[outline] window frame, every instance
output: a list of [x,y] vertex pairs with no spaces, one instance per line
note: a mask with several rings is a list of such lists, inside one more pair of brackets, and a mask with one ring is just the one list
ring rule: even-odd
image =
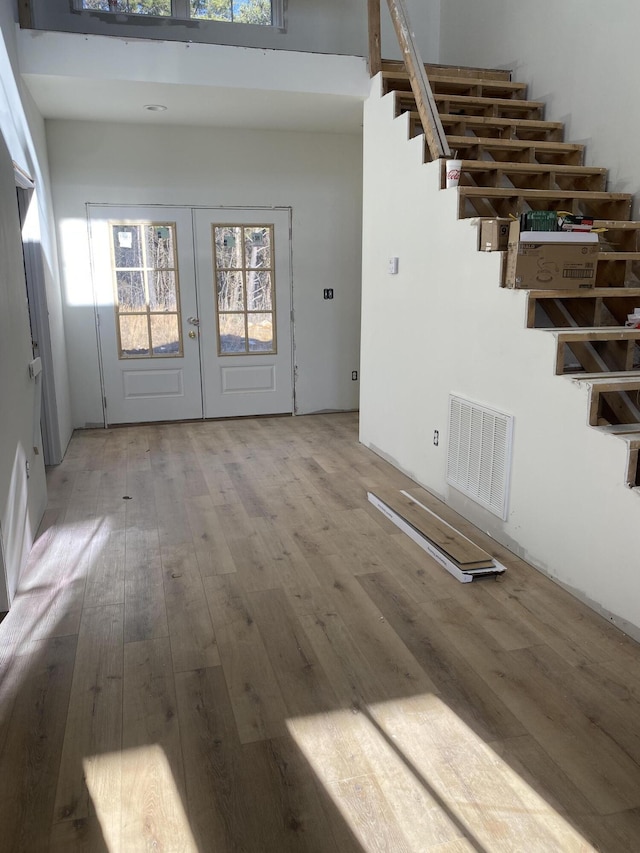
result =
[[[113,285],[113,303],[118,351],[118,361],[126,361],[140,359],[184,358],[184,347],[177,237],[177,223],[173,221],[162,221],[115,219],[108,222],[109,231],[112,279]],[[173,266],[166,269],[174,273],[176,297],[176,310],[168,312],[155,310],[150,307],[149,273],[165,268],[148,265],[147,251],[144,228],[167,227],[173,234]],[[139,228],[142,263],[141,267],[119,267],[116,263],[114,228]],[[130,271],[141,272],[145,293],[145,309],[133,312],[121,311],[117,276],[118,272],[127,272]],[[145,317],[149,349],[147,353],[130,353],[123,349],[120,317]],[[152,316],[171,316],[177,317],[178,343],[178,352],[154,353]]]
[[285,26],[284,19],[284,0],[271,0],[272,18],[271,24],[247,24],[236,21],[228,21],[191,17],[189,0],[171,0],[171,15],[147,15],[143,13],[129,12],[124,12],[116,10],[100,10],[84,8],[82,0],[72,0],[72,7],[74,12],[95,16],[106,16],[114,19],[117,23],[125,22],[130,18],[151,18],[155,20],[178,22],[188,21],[208,25],[223,25],[266,28],[284,30]]
[[[275,228],[273,223],[229,223],[211,222],[211,231],[213,272],[213,284],[218,358],[257,356],[278,355],[277,326],[276,284],[275,243]],[[243,302],[244,306],[241,310],[225,311],[220,310],[218,294],[218,274],[225,272],[242,272],[244,298]],[[238,267],[228,267],[223,264],[219,264],[216,237],[217,228],[224,229],[240,229],[242,236],[242,265]],[[255,271],[269,272],[271,285],[271,309],[250,310],[247,301],[247,274]],[[270,264],[268,268],[253,268],[246,263],[246,232],[252,229],[257,230],[263,229],[269,231]],[[243,316],[244,324],[246,349],[242,351],[226,351],[222,349],[221,336],[221,318],[223,316]],[[268,350],[249,350],[249,317],[253,314],[271,314],[272,347]]]

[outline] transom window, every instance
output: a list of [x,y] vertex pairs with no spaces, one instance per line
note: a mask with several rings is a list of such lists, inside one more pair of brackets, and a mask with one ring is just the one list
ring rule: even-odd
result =
[[132,15],[146,15],[158,17],[168,17],[178,19],[195,19],[199,20],[281,27],[283,15],[283,0],[74,0],[74,7],[78,10],[85,10]]
[[273,229],[271,225],[213,225],[214,263],[217,299],[218,353],[222,355],[276,353],[275,318],[275,299]]
[[112,244],[112,263],[114,279],[116,321],[118,335],[119,359],[159,357],[183,357],[175,223],[111,223],[110,225]]

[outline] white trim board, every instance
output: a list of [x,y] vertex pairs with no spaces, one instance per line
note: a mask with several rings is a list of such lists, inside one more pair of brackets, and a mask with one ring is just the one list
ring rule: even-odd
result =
[[[440,549],[429,539],[418,531],[397,513],[370,491],[367,495],[369,501],[393,523],[406,534],[433,559],[461,583],[470,583],[477,577],[492,576],[506,572],[506,567],[494,559],[495,567],[463,571]],[[430,510],[426,510],[446,524],[442,519]],[[417,503],[414,498],[406,493],[401,492]],[[423,505],[419,504],[422,508],[427,509]]]

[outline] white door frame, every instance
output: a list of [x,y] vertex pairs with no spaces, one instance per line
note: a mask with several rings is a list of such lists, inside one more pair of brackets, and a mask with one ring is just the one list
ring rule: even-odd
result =
[[[296,416],[296,381],[297,377],[295,359],[295,310],[293,280],[293,245],[292,241],[293,219],[293,210],[291,206],[279,205],[219,205],[203,204],[189,205],[185,204],[131,203],[124,204],[89,202],[85,206],[86,210],[89,247],[91,262],[91,276],[94,305],[94,318],[96,329],[96,342],[98,358],[103,419],[104,427],[108,427],[107,411],[104,404],[106,393],[100,334],[99,303],[94,272],[90,212],[94,207],[126,209],[134,209],[142,207],[160,211],[164,209],[183,209],[192,211],[192,220],[194,211],[201,210],[219,211],[226,214],[235,211],[244,211],[251,210],[257,213],[277,211],[286,212],[288,216],[289,289],[291,309],[289,322],[291,345],[291,415]],[[200,360],[201,382],[203,377],[202,347],[200,347]],[[192,228],[192,239],[195,264],[195,228]],[[196,285],[196,296],[198,296],[198,285]],[[203,420],[204,416],[204,396],[203,398]]]

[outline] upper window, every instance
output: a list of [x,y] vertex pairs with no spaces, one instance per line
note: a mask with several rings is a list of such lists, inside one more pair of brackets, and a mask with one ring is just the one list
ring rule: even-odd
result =
[[282,16],[283,0],[74,0],[75,9],[123,14],[143,15],[174,18],[180,20],[189,19],[269,26],[282,26]]

